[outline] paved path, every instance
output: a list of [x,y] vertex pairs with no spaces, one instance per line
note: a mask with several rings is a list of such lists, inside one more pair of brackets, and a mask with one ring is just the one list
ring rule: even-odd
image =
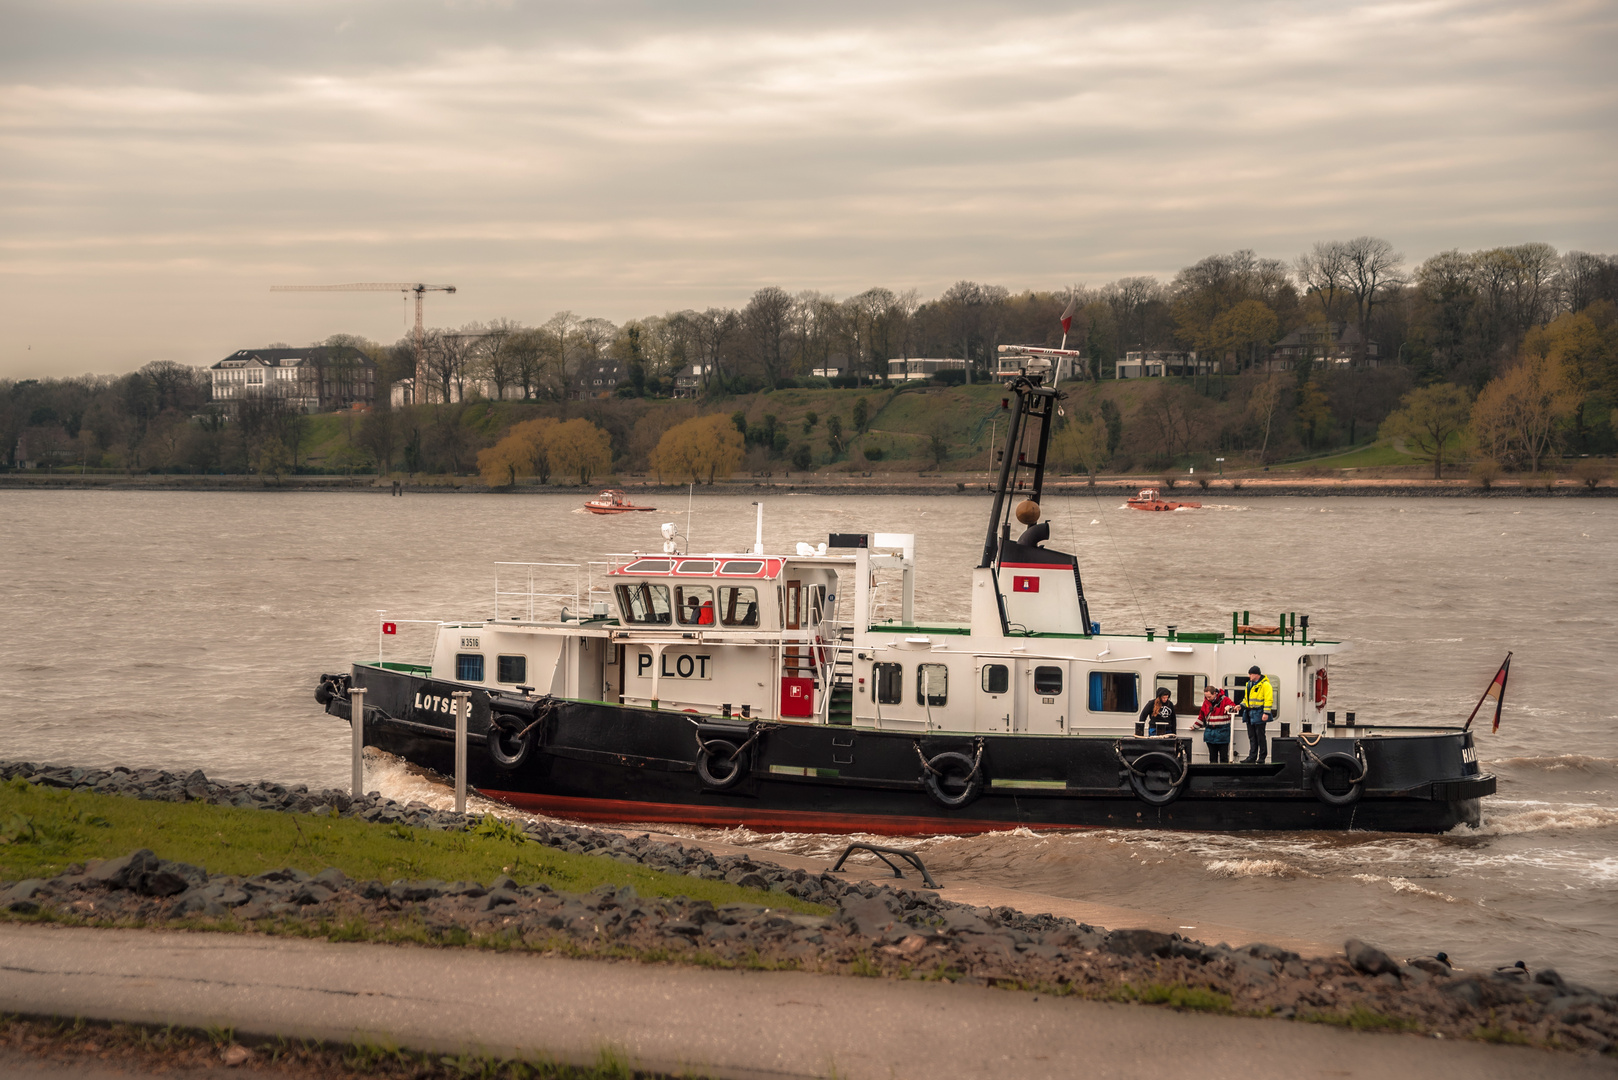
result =
[[[1152,913],[1024,890],[957,880],[945,873],[934,877],[944,887],[937,891],[943,899],[976,906],[1008,906],[1029,914],[1047,913],[1110,929],[1147,929],[1176,934],[1211,944],[1223,942],[1237,947],[1261,941],[1311,957],[1341,955],[1342,942],[1328,943],[1268,934],[1261,928],[1245,928],[1202,921],[1191,911]],[[697,847],[722,855],[735,854],[817,874],[829,870],[835,860],[789,854],[762,847],[745,847],[652,832],[652,838]],[[906,880],[898,881],[880,864],[850,862],[842,876],[851,881],[865,880],[907,888],[924,888],[915,871],[905,868]],[[631,835],[639,835],[644,830],[603,826]]]
[[792,973],[740,972],[265,937],[0,924],[0,1011],[126,1021],[233,1026],[239,1033],[344,1040],[369,1034],[422,1050],[541,1054],[585,1064],[610,1047],[643,1068],[729,1077],[970,1078],[1173,1077],[1219,1080],[1418,1076],[1427,1079],[1618,1077],[1618,1062],[1403,1035],[1363,1035],[1315,1025],[1190,1014],[971,987]]

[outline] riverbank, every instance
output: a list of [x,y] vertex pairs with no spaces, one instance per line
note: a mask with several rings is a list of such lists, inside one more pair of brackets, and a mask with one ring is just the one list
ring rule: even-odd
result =
[[[330,791],[314,792],[262,784],[217,784],[198,772],[183,777],[155,770],[90,770],[5,763],[0,799],[9,843],[0,850],[0,867],[19,859],[71,858],[94,841],[106,807],[124,797],[184,805],[195,814],[214,815],[222,852],[245,818],[268,812],[293,822],[283,848],[250,851],[266,868],[251,874],[222,874],[168,857],[167,836],[154,817],[147,847],[113,858],[77,862],[54,874],[10,883],[0,897],[4,921],[107,928],[171,928],[341,942],[385,942],[736,971],[792,971],[1010,989],[1062,998],[1155,1004],[1231,1015],[1287,1018],[1360,1029],[1405,1031],[1608,1053],[1618,1035],[1618,998],[1524,967],[1470,973],[1438,957],[1401,962],[1362,942],[1350,941],[1342,954],[1310,957],[1270,943],[1212,945],[1148,928],[1106,929],[1048,913],[956,903],[935,891],[864,882],[651,838],[534,819],[507,826],[504,873],[483,882],[414,878],[357,880],[338,864],[313,872],[280,862],[323,862],[321,831],[338,818],[407,846],[427,832],[475,849],[497,829],[478,817]],[[545,848],[688,878],[727,885],[756,891],[757,900],[722,903],[604,883],[585,893],[539,880],[529,848]]]
[[[984,474],[822,473],[740,476],[690,488],[641,477],[606,477],[588,487],[530,484],[492,488],[473,477],[285,476],[281,477],[138,474],[29,473],[0,473],[0,490],[259,492],[336,492],[390,495],[445,494],[572,495],[583,501],[604,487],[618,487],[644,503],[644,496],[687,497],[688,491],[701,496],[760,493],[900,496],[985,495],[993,490]],[[1157,488],[1164,499],[1195,502],[1211,498],[1355,496],[1470,498],[1618,498],[1618,484],[1608,479],[1592,487],[1577,479],[1502,478],[1486,488],[1471,480],[1359,475],[1301,476],[1285,474],[1211,479],[1206,485],[1182,477],[1171,490],[1159,474],[1101,476],[1093,485],[1081,478],[1051,478],[1045,483],[1045,496],[1129,498],[1145,487]]]

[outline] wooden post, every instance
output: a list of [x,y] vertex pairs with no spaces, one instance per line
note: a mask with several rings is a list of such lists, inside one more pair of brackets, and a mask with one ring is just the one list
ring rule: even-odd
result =
[[350,687],[352,755],[351,764],[351,797],[356,799],[364,797],[363,736],[365,687]]
[[[455,783],[454,808],[457,813],[464,813],[466,806],[467,737],[471,695],[469,691],[455,691],[451,694],[454,704],[455,726]],[[490,738],[495,737],[491,729]]]

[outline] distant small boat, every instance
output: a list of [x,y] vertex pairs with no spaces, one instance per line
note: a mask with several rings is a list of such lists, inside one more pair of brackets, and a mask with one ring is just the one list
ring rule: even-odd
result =
[[606,489],[595,498],[586,502],[584,509],[594,514],[615,514],[629,512],[646,512],[655,511],[656,507],[635,505],[630,502],[622,491],[617,489]]
[[1160,499],[1158,490],[1153,488],[1145,488],[1140,490],[1137,496],[1126,501],[1130,508],[1146,511],[1170,511],[1182,508],[1201,508],[1202,504],[1195,502],[1177,502]]

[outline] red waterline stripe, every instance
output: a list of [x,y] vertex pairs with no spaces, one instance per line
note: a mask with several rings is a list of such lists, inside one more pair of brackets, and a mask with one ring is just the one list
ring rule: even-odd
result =
[[594,822],[662,822],[733,827],[739,825],[761,832],[863,832],[907,836],[979,834],[1028,827],[1050,831],[1089,828],[1082,826],[1019,823],[892,815],[871,815],[733,807],[699,806],[509,792],[479,788],[480,793],[521,809]]

